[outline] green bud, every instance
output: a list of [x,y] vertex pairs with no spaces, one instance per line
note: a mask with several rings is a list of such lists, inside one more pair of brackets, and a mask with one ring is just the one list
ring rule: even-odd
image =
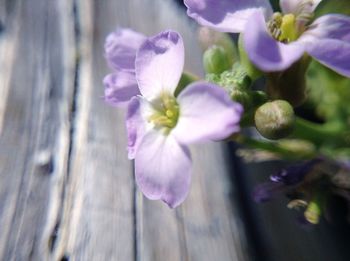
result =
[[221,73],[219,82],[218,83],[219,85],[224,87],[228,89],[229,90],[233,89],[246,90],[244,91],[250,90],[249,86],[250,87],[252,82],[250,78],[242,67],[239,63],[235,63],[232,69],[232,70]]
[[292,106],[288,102],[281,100],[277,100],[265,103],[256,110],[254,118],[255,125],[260,134],[266,138],[271,139],[278,139],[286,137],[291,134],[294,128],[295,122],[295,117],[294,112]]
[[198,31],[198,37],[200,45],[203,51],[208,50],[211,46],[215,45],[223,47],[230,58],[231,56],[234,61],[238,61],[238,57],[237,50],[235,43],[234,43],[229,35],[229,34],[216,31],[213,30],[207,27],[201,27]]
[[205,79],[208,82],[214,83],[220,85],[221,85],[220,82],[221,84],[221,79],[220,75],[215,74],[211,73],[212,74],[206,74]]
[[233,63],[233,58],[228,55],[224,48],[220,46],[215,45],[206,50],[203,56],[203,62],[204,68],[207,73],[210,73],[219,74],[231,68]]
[[318,203],[319,202],[313,201],[311,201],[308,205],[308,206],[305,212],[304,211],[304,215],[306,219],[306,220],[312,224],[318,224],[320,219],[321,213],[321,208]]
[[249,77],[254,80],[258,79],[261,75],[262,77],[262,72],[253,64],[251,62],[244,48],[243,39],[243,34],[240,34],[238,42],[238,48],[240,57],[240,61],[242,65],[245,69]]

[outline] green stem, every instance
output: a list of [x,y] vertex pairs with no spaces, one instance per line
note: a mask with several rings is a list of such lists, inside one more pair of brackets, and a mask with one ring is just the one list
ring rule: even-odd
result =
[[294,131],[292,135],[296,138],[302,139],[310,141],[314,143],[318,146],[327,141],[331,141],[338,142],[343,141],[344,138],[342,134],[342,127],[338,124],[319,124],[311,122],[301,118],[297,117]]
[[240,136],[234,138],[234,140],[242,144],[255,149],[258,149],[274,153],[279,155],[286,159],[294,160],[304,158],[304,155],[300,155],[295,153],[295,151],[291,150],[288,149],[279,145],[278,143],[267,141],[255,139],[244,135],[238,135]]

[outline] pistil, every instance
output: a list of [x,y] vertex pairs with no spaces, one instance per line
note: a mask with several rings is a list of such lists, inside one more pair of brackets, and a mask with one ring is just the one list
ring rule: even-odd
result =
[[300,34],[300,33],[296,24],[296,18],[294,14],[290,14],[282,15],[281,13],[277,12],[275,13],[274,13],[271,19],[268,23],[268,28],[272,36],[277,40],[281,42],[288,43],[297,39]]
[[167,134],[172,128],[176,126],[179,114],[179,108],[177,103],[175,97],[166,93],[163,93],[158,100],[157,100],[153,102],[153,106],[155,110],[155,113],[149,117],[149,121],[153,123],[154,124],[156,128],[164,128]]

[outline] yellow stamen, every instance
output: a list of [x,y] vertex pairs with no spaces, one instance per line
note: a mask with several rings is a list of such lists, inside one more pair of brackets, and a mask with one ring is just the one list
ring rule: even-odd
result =
[[155,101],[154,101],[153,105],[156,112],[147,119],[154,124],[157,128],[163,128],[165,134],[168,134],[170,131],[177,123],[178,118],[179,114],[179,108],[176,102],[176,100],[173,96],[166,93],[162,93],[159,99]]
[[288,14],[283,16],[281,25],[280,27],[281,31],[281,35],[280,35],[278,40],[280,41],[287,42],[295,41],[298,37],[298,34],[296,24],[296,19],[294,15],[292,14]]

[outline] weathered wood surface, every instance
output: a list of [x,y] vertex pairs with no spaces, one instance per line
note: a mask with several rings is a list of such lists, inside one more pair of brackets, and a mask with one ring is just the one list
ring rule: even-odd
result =
[[169,27],[183,34],[186,48],[186,68],[200,74],[201,60],[196,41],[195,27],[171,0],[95,0],[0,0],[0,194],[0,260],[202,260],[246,260],[249,256],[244,232],[232,197],[236,192],[230,187],[226,151],[220,144],[200,145],[192,149],[195,166],[191,191],[185,203],[175,210],[171,210],[161,203],[144,199],[134,184],[132,163],[126,158],[125,145],[124,112],[107,106],[100,97],[103,93],[102,78],[109,71],[103,57],[103,46],[106,35],[117,27],[131,27],[150,36]]

